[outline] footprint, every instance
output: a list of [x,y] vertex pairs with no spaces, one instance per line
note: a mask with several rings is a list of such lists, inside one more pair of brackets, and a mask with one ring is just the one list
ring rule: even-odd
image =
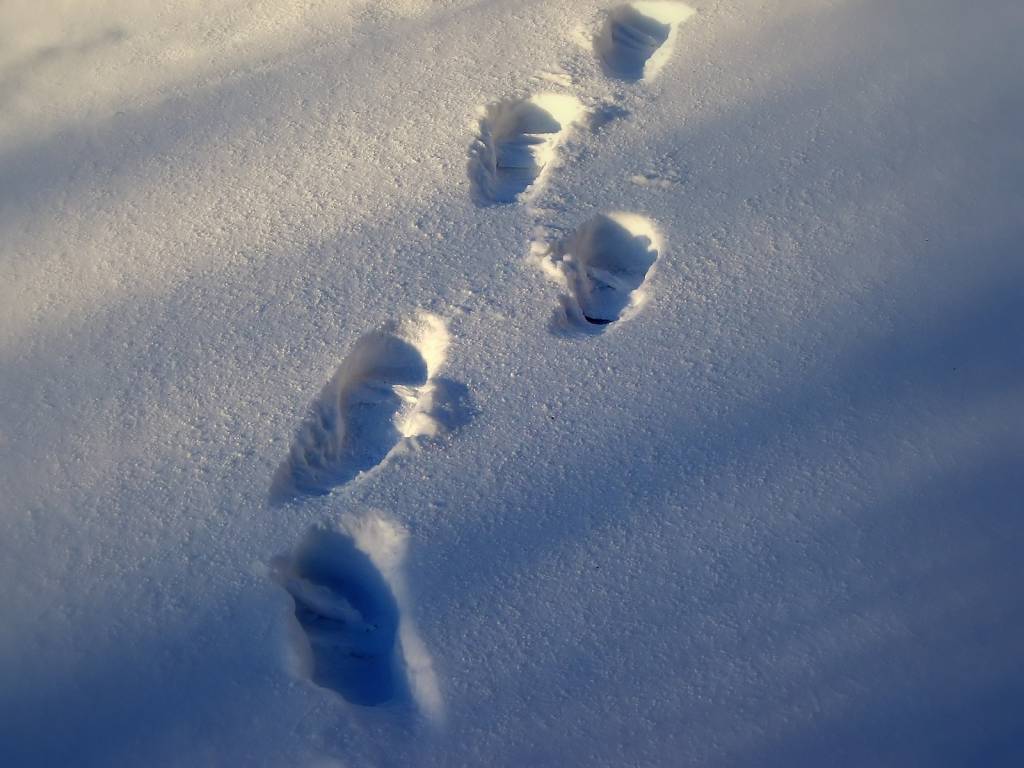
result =
[[344,527],[319,526],[311,529],[293,554],[276,558],[272,565],[272,576],[293,599],[297,631],[294,636],[303,673],[316,685],[336,692],[351,703],[373,707],[415,694],[416,680],[409,681],[409,667],[402,648],[401,611],[389,577],[400,564],[406,537],[404,530],[381,519],[375,517],[361,524],[352,520]]
[[380,464],[404,440],[419,437],[433,437],[458,426],[466,420],[465,387],[434,377],[444,360],[449,337],[443,321],[432,315],[422,315],[417,321],[387,328],[362,336],[312,405],[295,438],[288,456],[275,474],[271,487],[271,502],[280,503],[305,495],[324,495]]
[[483,206],[513,202],[529,190],[539,188],[544,172],[554,158],[558,146],[565,138],[572,125],[581,118],[584,111],[580,102],[571,96],[552,93],[543,93],[524,99],[507,100],[495,103],[485,109],[479,124],[479,136],[470,150],[469,173],[473,197],[477,204]]
[[594,46],[606,75],[623,80],[635,81],[652,78],[671,53],[671,43],[676,26],[689,18],[696,11],[685,4],[666,0],[651,0],[620,5],[609,11],[604,24],[595,39]]
[[661,249],[660,238],[654,225],[649,219],[635,214],[617,212],[595,215],[569,236],[547,248],[534,246],[542,268],[564,286],[567,292],[562,298],[562,309],[556,315],[555,325],[594,334],[603,332],[609,325],[630,314],[644,302],[644,289]]

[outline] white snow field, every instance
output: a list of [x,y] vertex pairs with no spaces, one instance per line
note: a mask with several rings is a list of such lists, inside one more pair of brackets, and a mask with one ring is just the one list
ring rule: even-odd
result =
[[833,767],[1024,766],[1024,16],[1020,0],[693,0],[689,4],[603,0],[4,0],[0,19],[0,766]]

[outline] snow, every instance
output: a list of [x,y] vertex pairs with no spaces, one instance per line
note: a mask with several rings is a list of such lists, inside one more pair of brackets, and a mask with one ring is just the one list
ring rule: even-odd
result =
[[[0,5],[0,584],[0,765],[616,766],[1019,765],[1024,757],[1024,620],[1019,553],[1024,545],[1024,312],[1024,111],[1019,2],[723,0],[683,4],[537,0],[340,0],[40,3],[15,0]],[[338,446],[311,493],[270,494],[298,446]],[[655,251],[654,267],[618,282],[601,260],[629,266]],[[600,286],[615,288],[597,325],[579,319]]]

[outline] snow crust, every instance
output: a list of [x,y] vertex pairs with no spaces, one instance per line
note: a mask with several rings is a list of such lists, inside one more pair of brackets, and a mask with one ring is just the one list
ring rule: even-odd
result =
[[[0,766],[1014,766],[1024,763],[1024,602],[1020,601],[1024,440],[1024,111],[1019,1],[710,0],[697,4],[544,0],[238,0],[39,2],[0,3],[0,637]],[[343,378],[367,405],[357,468],[308,493],[272,499],[272,484],[328,385]],[[478,173],[497,124],[516,178],[481,187]],[[656,251],[655,267],[622,282],[585,270],[605,255],[617,266]],[[596,290],[601,322],[568,322]]]

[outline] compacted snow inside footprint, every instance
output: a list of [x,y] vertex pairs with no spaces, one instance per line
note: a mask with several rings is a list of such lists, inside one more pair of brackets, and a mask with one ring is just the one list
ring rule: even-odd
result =
[[269,575],[288,592],[294,609],[290,635],[292,671],[319,687],[341,695],[349,703],[369,707],[388,705],[403,708],[410,706],[429,719],[442,717],[443,701],[431,655],[416,631],[411,616],[403,570],[410,535],[406,528],[377,509],[358,514],[345,514],[340,521],[323,523],[310,529],[294,552],[273,558]]
[[615,78],[634,81],[652,77],[671,52],[670,40],[673,35],[675,26],[687,19],[694,13],[693,9],[681,3],[664,0],[655,0],[621,5],[609,11],[603,27],[595,39],[595,50],[607,75]]
[[558,145],[563,141],[571,125],[578,120],[583,111],[581,104],[574,97],[548,92],[524,99],[500,101],[487,107],[480,121],[478,140],[473,145],[470,152],[469,173],[474,198],[480,206],[514,202],[519,196],[537,185],[547,166],[551,163]]
[[619,320],[641,304],[644,298],[643,288],[659,255],[660,241],[656,228],[650,220],[634,214],[618,212],[595,215],[567,238],[542,251],[541,266],[568,290],[562,301],[562,311],[556,314],[556,325],[598,334],[612,323]]
[[417,322],[370,333],[360,338],[333,377],[310,407],[310,411],[297,433],[288,456],[275,475],[271,489],[271,501],[282,502],[301,495],[323,495],[381,463],[403,438],[436,433],[444,426],[423,408],[441,410],[447,406],[437,395],[434,376],[444,357],[449,336],[441,319],[426,314]]
[[288,591],[294,602],[294,614],[307,646],[302,654],[306,663],[306,673],[314,684],[335,691],[352,703],[368,706],[380,705],[400,696],[406,687],[396,657],[400,615],[397,601],[387,581],[370,558],[345,531],[319,527],[310,531],[292,558],[278,558],[274,577]]

